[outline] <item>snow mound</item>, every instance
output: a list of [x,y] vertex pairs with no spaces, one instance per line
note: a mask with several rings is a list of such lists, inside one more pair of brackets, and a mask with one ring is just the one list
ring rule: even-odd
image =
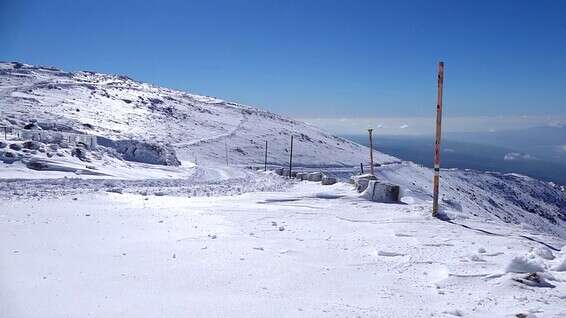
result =
[[553,271],[566,272],[566,256],[564,256],[561,261],[559,261],[556,265],[551,268]]
[[510,262],[507,266],[505,270],[508,273],[524,273],[543,272],[545,270],[542,263],[537,259],[533,258],[529,258],[525,256],[515,256]]

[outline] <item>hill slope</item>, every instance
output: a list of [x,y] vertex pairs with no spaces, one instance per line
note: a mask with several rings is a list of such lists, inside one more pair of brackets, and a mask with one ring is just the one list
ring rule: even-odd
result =
[[[43,129],[63,130],[101,136],[114,140],[129,139],[155,143],[165,143],[174,146],[180,160],[211,162],[226,162],[226,156],[230,164],[246,164],[263,163],[265,140],[269,142],[269,162],[275,164],[287,162],[291,134],[295,136],[294,151],[294,160],[298,165],[311,166],[352,166],[367,161],[367,148],[342,138],[336,137],[310,125],[256,108],[224,101],[216,98],[194,95],[179,91],[157,87],[135,81],[125,76],[108,75],[91,72],[68,73],[57,69],[17,63],[0,63],[0,125],[22,127],[35,119]],[[375,156],[379,162],[396,161],[395,158],[376,152]]]
[[[108,75],[90,72],[69,73],[57,69],[17,63],[0,63],[0,124],[12,128],[21,128],[34,122],[32,126],[43,131],[63,131],[95,135],[108,142],[150,143],[148,146],[138,146],[117,155],[115,149],[102,148],[89,157],[74,149],[56,150],[59,156],[47,157],[51,150],[40,145],[23,153],[30,167],[39,168],[46,164],[50,170],[59,170],[58,175],[50,172],[49,176],[61,177],[73,172],[104,178],[134,179],[163,178],[183,179],[182,183],[170,182],[156,187],[158,192],[180,186],[190,189],[182,192],[197,194],[203,191],[190,188],[192,183],[222,182],[228,179],[239,179],[232,184],[249,183],[255,176],[221,166],[259,164],[263,162],[265,139],[269,142],[268,162],[272,164],[286,164],[289,156],[289,137],[295,135],[294,161],[297,166],[351,167],[367,161],[368,148],[330,134],[304,123],[256,108],[141,83],[124,76]],[[442,206],[451,217],[484,220],[520,224],[536,232],[544,232],[566,238],[566,194],[563,187],[518,175],[456,170],[442,172]],[[374,158],[381,163],[388,163],[376,170],[380,178],[400,185],[403,193],[403,202],[410,204],[428,204],[431,200],[431,170],[375,151]],[[182,163],[181,167],[167,167],[134,163],[124,160],[134,155],[145,160],[152,154],[140,155],[155,150],[171,162],[169,148],[175,152]],[[18,166],[0,163],[4,178],[44,178],[48,175]],[[66,186],[91,189],[93,185],[56,184],[55,189]],[[223,189],[218,193],[240,193],[241,190]],[[41,182],[32,184],[31,189],[42,188]],[[259,184],[246,190],[262,189]]]

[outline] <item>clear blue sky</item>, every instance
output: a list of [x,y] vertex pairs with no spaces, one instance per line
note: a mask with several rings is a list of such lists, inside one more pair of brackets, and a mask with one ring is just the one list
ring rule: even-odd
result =
[[278,112],[301,117],[428,116],[434,110],[436,61],[443,59],[446,63],[446,112],[452,116],[566,115],[566,1],[255,1],[16,1],[0,0],[0,60],[15,60],[33,64],[54,65],[70,71],[87,70],[123,74],[155,84],[259,106]]

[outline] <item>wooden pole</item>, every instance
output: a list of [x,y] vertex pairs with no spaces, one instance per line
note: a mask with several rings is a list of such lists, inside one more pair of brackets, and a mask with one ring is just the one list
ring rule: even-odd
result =
[[432,215],[436,217],[438,214],[439,185],[440,171],[440,155],[441,133],[442,111],[443,90],[444,70],[444,62],[440,61],[438,65],[438,84],[437,101],[436,124],[435,140],[434,159],[434,166],[433,189],[433,208]]
[[293,149],[293,135],[291,135],[290,153],[289,164],[289,178],[291,178],[292,170],[292,165]]
[[264,171],[267,171],[267,156],[268,146],[268,142],[266,139],[265,144],[265,149],[264,166]]
[[370,174],[373,175],[374,175],[374,171],[373,154],[373,148],[372,133],[373,129],[368,129],[369,137],[370,155]]

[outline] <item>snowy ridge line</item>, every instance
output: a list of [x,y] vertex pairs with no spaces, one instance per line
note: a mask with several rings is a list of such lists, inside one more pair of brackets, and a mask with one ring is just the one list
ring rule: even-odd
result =
[[11,200],[27,198],[43,198],[58,197],[96,192],[129,193],[145,195],[190,197],[239,195],[248,192],[285,191],[295,182],[274,175],[270,173],[256,173],[249,171],[242,176],[231,177],[227,176],[214,177],[217,179],[207,179],[207,172],[200,169],[191,177],[183,179],[150,179],[146,180],[98,179],[65,178],[51,179],[0,179],[0,198]]
[[[290,135],[297,136],[296,145],[298,154],[296,163],[303,163],[314,166],[353,166],[366,161],[367,148],[342,138],[333,136],[311,125],[254,107],[222,100],[214,97],[200,96],[176,90],[159,87],[136,81],[124,76],[87,72],[69,73],[51,68],[44,68],[22,63],[0,63],[0,104],[7,106],[1,109],[0,125],[20,127],[34,120],[48,125],[53,123],[60,126],[114,140],[136,140],[156,144],[168,144],[177,149],[180,161],[193,160],[196,152],[201,162],[220,163],[224,161],[223,150],[218,146],[223,140],[229,142],[228,149],[232,164],[247,164],[263,156],[263,141],[268,139],[270,148],[275,151],[269,155],[269,162],[283,164],[287,161],[288,144]],[[393,161],[393,157],[375,151],[375,157],[380,161]]]
[[522,238],[535,242],[544,246],[554,251],[555,251],[559,252],[561,249],[553,246],[547,243],[541,241],[529,236],[521,234],[517,235],[509,234],[505,234],[497,233],[482,229],[478,228],[475,228],[471,226],[456,222],[452,220],[448,219],[442,219],[443,221],[456,225],[472,230],[480,232],[484,234],[489,235],[504,237],[509,237]]

